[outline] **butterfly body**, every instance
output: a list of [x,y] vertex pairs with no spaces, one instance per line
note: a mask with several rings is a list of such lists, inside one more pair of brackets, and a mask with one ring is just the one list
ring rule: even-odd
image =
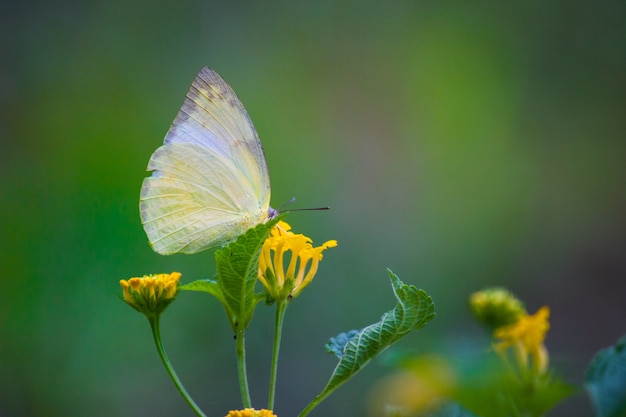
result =
[[141,191],[140,212],[145,231],[154,250],[160,254],[194,253],[232,241],[242,233],[276,215],[275,211],[270,206],[270,182],[263,148],[248,114],[230,86],[216,72],[204,67],[196,77],[177,116],[165,137],[164,144],[155,151],[149,160],[148,169],[153,174],[144,180]]

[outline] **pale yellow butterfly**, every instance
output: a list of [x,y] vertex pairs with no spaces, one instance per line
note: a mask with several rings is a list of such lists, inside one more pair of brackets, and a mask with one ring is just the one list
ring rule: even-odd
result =
[[185,98],[182,106],[165,137],[164,144],[152,154],[147,169],[154,172],[141,184],[140,209],[143,226],[153,249],[160,254],[194,253],[219,245],[226,244],[253,227],[275,216],[277,212],[270,207],[270,180],[263,149],[257,133],[247,112],[230,86],[214,71],[205,67],[198,74]]

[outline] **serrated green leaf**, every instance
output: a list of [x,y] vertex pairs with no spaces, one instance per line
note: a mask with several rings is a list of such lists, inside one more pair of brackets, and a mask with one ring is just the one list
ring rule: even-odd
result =
[[380,321],[361,330],[344,333],[332,339],[326,346],[327,351],[338,356],[339,362],[325,388],[309,405],[300,415],[306,415],[312,408],[349,379],[377,355],[407,334],[424,326],[435,317],[434,304],[430,296],[424,291],[403,283],[392,271],[388,270],[393,290],[398,302],[394,309],[384,314]]
[[235,241],[215,253],[216,264],[217,268],[216,281],[223,297],[223,303],[229,316],[230,323],[234,331],[246,329],[252,317],[253,311],[260,299],[255,294],[255,285],[257,281],[259,255],[263,243],[269,234],[272,227],[278,222],[279,218],[274,219],[249,230]]
[[598,417],[626,417],[626,336],[623,336],[616,345],[602,350],[597,353],[591,362],[587,370],[585,378],[585,385],[594,404]]
[[430,296],[424,291],[403,283],[394,273],[388,270],[393,290],[398,302],[394,309],[384,314],[380,321],[367,327],[356,333],[346,343],[339,361],[328,384],[327,389],[341,384],[351,377],[378,354],[407,334],[422,327],[435,317],[434,304]]

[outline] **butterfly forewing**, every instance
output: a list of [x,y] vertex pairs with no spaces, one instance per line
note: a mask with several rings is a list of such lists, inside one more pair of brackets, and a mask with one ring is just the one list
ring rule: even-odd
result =
[[198,74],[186,96],[182,107],[165,138],[165,144],[190,142],[200,144],[213,149],[232,161],[239,169],[242,175],[252,181],[257,181],[255,189],[262,194],[257,196],[259,202],[263,196],[268,198],[265,204],[269,205],[269,176],[262,146],[252,122],[244,107],[232,89],[217,73],[205,67]]
[[162,254],[183,253],[193,253],[218,245],[226,243],[267,218],[270,194],[269,177],[261,143],[247,113],[231,88],[212,70],[204,68],[197,76],[188,93],[181,109],[166,136],[164,145],[155,151],[150,160],[148,170],[153,171],[152,175],[144,180],[141,193],[140,210],[144,228],[155,251]]

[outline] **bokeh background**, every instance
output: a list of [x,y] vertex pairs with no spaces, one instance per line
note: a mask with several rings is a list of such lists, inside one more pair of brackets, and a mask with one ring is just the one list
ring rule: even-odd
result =
[[[626,334],[626,2],[473,2],[363,1],[267,2],[73,1],[4,2],[0,16],[0,267],[0,414],[4,416],[192,416],[159,362],[146,320],[119,300],[119,279],[148,273],[181,271],[185,282],[214,275],[213,251],[191,256],[159,256],[151,251],[137,215],[139,190],[150,154],[159,146],[196,72],[206,64],[221,73],[243,100],[263,141],[271,174],[274,208],[296,196],[296,207],[331,206],[331,211],[292,213],[287,220],[317,242],[337,238],[339,247],[328,252],[314,282],[288,310],[275,410],[281,417],[294,416],[324,386],[336,360],[322,349],[329,336],[375,322],[395,304],[384,268],[391,267],[403,280],[426,290],[436,301],[438,316],[426,329],[402,340],[400,348],[417,352],[462,352],[486,337],[467,312],[467,295],[487,285],[505,285],[525,301],[530,312],[549,304],[552,327],[547,340],[553,368],[569,382],[580,384],[592,354]],[[163,317],[163,341],[182,379],[210,417],[239,407],[233,336],[221,306],[206,294],[183,293]],[[377,360],[313,412],[310,416],[365,416],[373,385],[392,370]],[[254,405],[265,405],[274,310],[259,306],[248,335],[249,370]],[[550,416],[589,416],[592,410],[584,391],[553,411]]]

